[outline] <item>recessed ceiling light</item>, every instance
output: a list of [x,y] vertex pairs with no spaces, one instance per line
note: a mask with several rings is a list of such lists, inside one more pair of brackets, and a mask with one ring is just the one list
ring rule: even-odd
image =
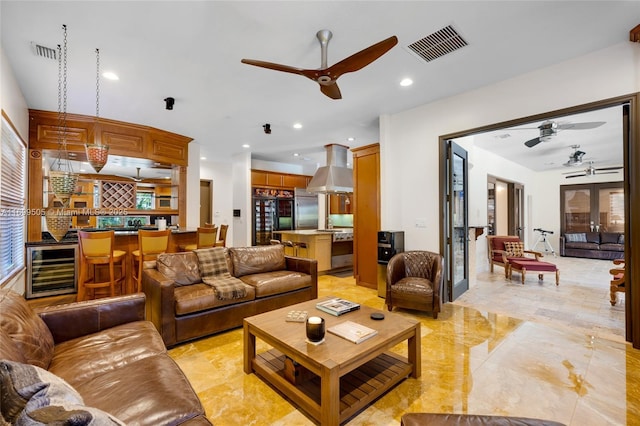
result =
[[202,156],[201,155],[200,160],[205,160],[208,158],[204,156]]
[[348,137],[347,140],[348,142],[352,142],[355,141],[355,137]]
[[413,84],[413,80],[409,78],[405,78],[401,80],[400,85],[404,87],[411,86]]
[[293,123],[293,128],[296,129],[301,129],[303,127],[301,123],[295,123],[294,125]]
[[105,72],[101,75],[105,78],[111,80],[119,80],[119,79],[118,75],[112,72]]
[[295,157],[298,157],[299,155],[299,153],[293,153],[294,158]]
[[251,146],[248,144],[243,144],[242,147],[244,148],[248,148]]

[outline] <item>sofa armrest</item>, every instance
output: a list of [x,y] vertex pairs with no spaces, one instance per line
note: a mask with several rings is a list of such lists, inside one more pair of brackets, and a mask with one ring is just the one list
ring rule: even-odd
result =
[[137,293],[131,295],[112,297],[45,307],[35,309],[38,315],[42,318],[52,334],[56,344],[75,338],[98,332],[115,326],[131,322],[145,320],[145,294]]
[[311,276],[312,290],[312,298],[314,299],[318,297],[318,263],[316,259],[302,258],[301,257],[285,256],[286,268],[287,270],[292,271],[309,274]]
[[175,306],[175,299],[174,292],[175,284],[173,280],[168,278],[156,269],[144,269],[142,275],[142,289],[147,298],[146,313],[146,318],[153,323],[158,331],[161,335],[166,346],[170,346],[176,343]]
[[560,236],[559,239],[559,253],[561,256],[565,256],[565,244],[566,240],[564,236]]

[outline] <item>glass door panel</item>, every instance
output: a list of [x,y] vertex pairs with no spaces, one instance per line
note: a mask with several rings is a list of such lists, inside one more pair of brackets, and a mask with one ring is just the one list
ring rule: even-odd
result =
[[591,219],[591,191],[588,189],[578,189],[574,190],[564,190],[564,223],[565,227],[564,232],[588,232],[593,230],[594,223]]
[[449,141],[447,168],[448,179],[447,192],[447,235],[448,248],[445,261],[449,296],[449,300],[453,301],[469,288],[468,269],[468,206],[467,197],[468,177],[467,152],[452,141]]

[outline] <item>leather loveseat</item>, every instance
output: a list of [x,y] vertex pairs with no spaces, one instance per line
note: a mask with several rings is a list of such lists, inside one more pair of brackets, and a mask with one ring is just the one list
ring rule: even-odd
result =
[[560,255],[563,256],[589,258],[611,260],[624,258],[624,233],[600,232],[583,232],[581,233],[566,233],[560,237]]
[[317,260],[313,259],[285,256],[283,245],[203,249],[208,250],[224,250],[226,254],[226,263],[229,274],[240,281],[245,293],[241,297],[221,298],[215,288],[202,281],[201,272],[202,268],[196,251],[160,255],[156,263],[145,265],[142,282],[143,290],[147,297],[147,319],[151,320],[159,331],[167,347],[190,340],[241,326],[244,318],[286,306],[317,298]]
[[145,320],[145,297],[143,293],[49,307],[33,310],[22,296],[4,288],[0,293],[0,408],[4,424],[178,425],[211,425],[196,393],[179,367],[168,355],[163,342],[153,324]]

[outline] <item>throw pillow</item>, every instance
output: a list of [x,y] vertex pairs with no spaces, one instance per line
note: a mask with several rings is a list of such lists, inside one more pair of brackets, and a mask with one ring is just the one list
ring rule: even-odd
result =
[[198,258],[200,273],[203,280],[218,277],[223,277],[230,276],[226,258],[226,248],[222,247],[213,247],[215,248],[198,249],[194,250]]
[[2,390],[0,394],[0,411],[3,421],[10,424],[35,426],[55,424],[66,425],[88,425],[95,426],[122,425],[124,424],[109,414],[93,407],[85,407],[82,398],[74,388],[61,378],[45,370],[33,365],[3,360],[0,364],[0,382]]
[[567,242],[587,242],[586,234],[584,233],[568,233],[564,235]]
[[508,257],[524,257],[524,246],[523,242],[506,242],[504,243],[507,256]]
[[198,258],[196,254],[191,251],[186,253],[172,253],[160,254],[157,259],[156,265],[159,272],[175,282],[175,285],[189,285],[197,283],[201,281]]

